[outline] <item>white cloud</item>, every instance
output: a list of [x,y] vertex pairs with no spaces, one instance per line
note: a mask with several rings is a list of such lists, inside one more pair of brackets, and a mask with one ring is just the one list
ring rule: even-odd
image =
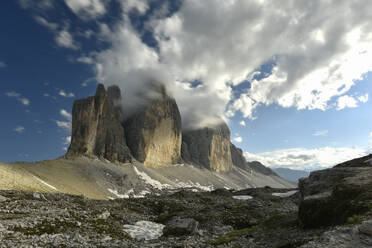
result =
[[337,110],[341,110],[345,108],[354,108],[358,106],[358,104],[357,100],[353,97],[346,95],[339,97],[337,101]]
[[30,104],[30,100],[24,97],[19,93],[12,91],[8,92],[6,92],[5,95],[11,98],[14,98],[20,102],[24,105],[26,105],[26,106]]
[[242,126],[246,126],[246,124],[244,120],[243,120],[239,122],[239,125]]
[[323,147],[315,149],[299,148],[285,149],[259,153],[255,154],[246,152],[244,154],[248,161],[259,161],[265,165],[271,167],[287,167],[293,169],[315,169],[331,167],[339,163],[366,155],[370,152],[372,152],[368,149],[351,147],[352,148],[344,147]]
[[55,40],[58,46],[65,48],[69,48],[75,50],[79,49],[79,47],[74,40],[72,36],[69,32],[69,31],[65,29],[65,30],[60,31],[55,38]]
[[62,144],[66,145],[69,145],[71,142],[71,136],[68,136],[64,138],[64,143]]
[[104,14],[106,13],[105,2],[108,2],[104,0],[65,0],[66,5],[71,9],[71,11],[79,17],[85,19],[92,19],[100,17]]
[[41,25],[48,28],[50,30],[55,31],[57,30],[59,25],[57,23],[49,22],[44,18],[40,16],[35,16],[34,18],[36,21],[37,22]]
[[64,129],[66,131],[70,132],[71,130],[71,122],[65,121],[55,120],[56,123],[58,127]]
[[80,57],[76,60],[79,62],[87,64],[94,64],[94,60],[90,57],[84,56]]
[[60,110],[60,115],[64,117],[64,118],[68,120],[72,120],[72,116],[71,113],[70,113],[63,109]]
[[364,103],[368,102],[369,96],[368,94],[364,94],[366,95],[362,95],[358,97],[358,100],[363,103]]
[[26,129],[22,126],[19,126],[15,128],[14,131],[19,133],[23,133],[25,130]]
[[239,136],[240,137],[236,137],[232,140],[235,142],[240,143],[243,141],[243,138]]
[[[332,107],[335,97],[341,96],[348,92],[358,79],[372,68],[372,28],[369,11],[372,6],[372,2],[368,0],[361,0],[357,3],[347,0],[331,1],[309,0],[285,1],[234,1],[216,0],[212,1],[184,0],[181,9],[170,17],[162,18],[155,16],[145,26],[153,32],[158,45],[158,50],[152,48],[143,43],[138,32],[134,31],[126,15],[114,25],[109,26],[101,24],[101,38],[111,43],[111,48],[97,53],[96,60],[96,69],[99,80],[106,84],[117,83],[131,97],[131,92],[142,87],[141,81],[152,80],[165,82],[179,103],[181,113],[186,121],[195,122],[201,125],[213,122],[216,115],[231,117],[239,110],[244,117],[254,119],[255,111],[259,105],[277,104],[283,107],[294,107],[298,109],[315,109],[326,110]],[[259,73],[256,68],[270,60],[276,62],[273,71],[265,78],[258,80],[253,77]],[[236,97],[232,93],[233,87],[247,79],[252,79],[251,86]],[[354,106],[358,103],[352,103],[342,96],[338,108]],[[145,0],[141,2],[143,13],[148,7]],[[193,88],[191,83],[197,80],[202,84]],[[200,120],[209,120],[204,123]]]
[[75,97],[74,93],[70,92],[71,93],[67,93],[63,90],[60,90],[58,93],[59,95],[65,97],[70,98]]
[[328,132],[328,130],[321,130],[317,131],[314,133],[313,132],[313,136],[327,136]]
[[1,61],[0,62],[0,68],[4,68],[7,67],[6,63]]
[[18,2],[21,7],[22,8],[26,9],[31,8],[45,10],[50,9],[54,7],[52,0],[18,0]]
[[68,132],[71,132],[72,126],[72,122],[71,124],[72,118],[72,114],[63,109],[61,109],[60,112],[59,112],[62,117],[68,121],[54,120],[57,126]]

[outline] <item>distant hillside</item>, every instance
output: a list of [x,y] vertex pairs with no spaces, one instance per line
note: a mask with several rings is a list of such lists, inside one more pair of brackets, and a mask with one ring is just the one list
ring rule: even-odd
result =
[[274,169],[273,169],[279,176],[287,180],[297,183],[300,178],[307,177],[309,176],[310,172],[309,172],[302,170],[294,170],[286,168],[276,168]]

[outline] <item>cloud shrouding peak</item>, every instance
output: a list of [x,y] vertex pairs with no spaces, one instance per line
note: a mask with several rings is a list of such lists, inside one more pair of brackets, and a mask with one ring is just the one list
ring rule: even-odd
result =
[[[98,79],[106,85],[119,84],[127,98],[131,93],[142,87],[142,81],[159,81],[165,83],[178,101],[181,113],[186,122],[194,122],[203,125],[217,120],[215,116],[233,117],[238,110],[247,118],[252,118],[256,108],[261,105],[277,104],[283,107],[294,107],[298,109],[318,109],[325,110],[333,106],[331,101],[349,91],[358,79],[372,68],[372,24],[370,26],[372,2],[368,0],[352,1],[346,0],[334,1],[308,0],[288,1],[234,1],[216,0],[212,1],[184,0],[179,11],[168,17],[156,16],[147,21],[146,26],[152,33],[157,45],[157,49],[151,47],[143,42],[138,31],[134,30],[125,11],[121,20],[109,28],[106,24],[100,23],[101,37],[111,44],[110,48],[96,53],[95,60]],[[264,78],[258,79],[253,76],[261,73],[256,69],[268,62],[273,62],[273,69]],[[234,95],[234,87],[250,79],[250,86]],[[354,106],[345,96],[337,108]],[[146,13],[146,1],[141,1],[143,11],[138,13]]]

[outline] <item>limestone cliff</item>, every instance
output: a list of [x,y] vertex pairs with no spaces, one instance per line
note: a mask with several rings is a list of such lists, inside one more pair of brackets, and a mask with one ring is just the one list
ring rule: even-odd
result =
[[213,170],[217,172],[227,172],[231,170],[233,166],[231,155],[230,144],[230,131],[228,127],[225,123],[223,123],[212,128],[205,128],[194,130],[185,131],[183,134],[182,153],[182,156],[185,161],[186,162],[198,165]]
[[234,145],[235,144],[230,143],[230,147],[231,151],[232,161],[234,165],[240,168],[249,171],[253,170],[252,171],[261,173],[265,175],[275,175],[276,173],[272,170],[261,163],[257,161],[247,162],[243,154],[242,150]]
[[166,94],[165,86],[159,85],[153,85],[149,90],[148,95],[144,96],[145,103],[140,106],[125,120],[124,124],[127,143],[134,157],[145,165],[152,167],[161,167],[167,165],[176,163],[180,161],[182,136],[182,129],[181,118],[179,110],[175,100]]
[[123,117],[123,112],[120,104],[121,98],[120,89],[116,86],[109,87],[107,93],[103,85],[99,84],[97,88],[95,96],[89,97],[85,99],[75,100],[72,113],[72,133],[71,144],[65,157],[72,157],[80,155],[103,158],[113,162],[130,162],[131,158],[130,151],[127,147],[122,123]]

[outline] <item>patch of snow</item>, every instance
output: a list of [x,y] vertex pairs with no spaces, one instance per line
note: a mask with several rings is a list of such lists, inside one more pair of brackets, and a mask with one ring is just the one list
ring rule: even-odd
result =
[[130,191],[134,189],[129,190],[126,194],[119,194],[117,190],[112,189],[108,189],[109,192],[116,196],[116,198],[124,199],[129,198]]
[[128,233],[131,237],[137,240],[151,240],[156,239],[162,236],[163,232],[164,225],[153,222],[147,221],[139,221],[132,225],[124,225],[124,231]]
[[47,186],[56,191],[58,191],[57,188],[56,188],[53,186],[47,183],[41,179],[33,175],[33,177],[43,184]]
[[244,200],[248,200],[253,199],[253,197],[248,195],[239,195],[235,196],[232,196],[233,199]]
[[141,177],[145,182],[155,188],[160,190],[165,189],[171,188],[171,186],[167,184],[162,184],[162,183],[158,181],[153,179],[144,172],[140,172],[134,165],[134,169],[137,175]]
[[281,197],[283,198],[291,196],[298,192],[297,190],[292,190],[294,191],[290,191],[283,193],[272,193],[273,196]]

